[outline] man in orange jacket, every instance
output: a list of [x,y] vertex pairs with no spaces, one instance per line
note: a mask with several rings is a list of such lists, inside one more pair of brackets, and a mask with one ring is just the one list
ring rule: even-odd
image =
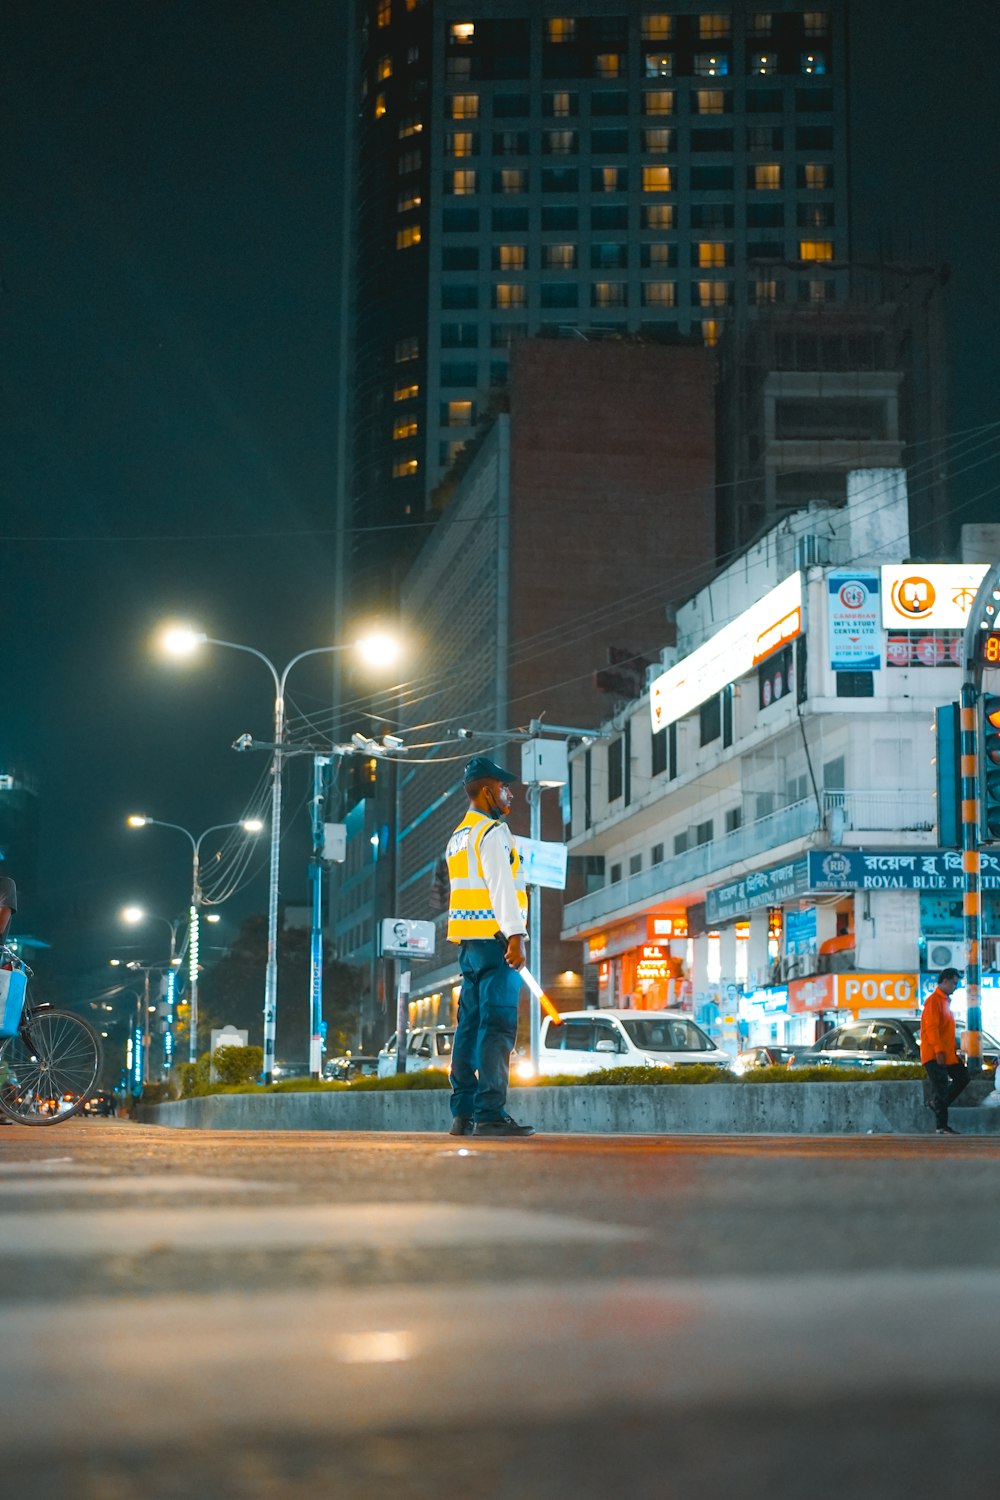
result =
[[931,1105],[935,1115],[937,1135],[958,1134],[948,1123],[948,1108],[965,1088],[969,1080],[969,1072],[964,1062],[959,1059],[956,1042],[956,1024],[948,1001],[960,982],[960,971],[946,967],[938,976],[937,987],[928,997],[922,1010],[920,1032],[921,1060],[929,1081]]

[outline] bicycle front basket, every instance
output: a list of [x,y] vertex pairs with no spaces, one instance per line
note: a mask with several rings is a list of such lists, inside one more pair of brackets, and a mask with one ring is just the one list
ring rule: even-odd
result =
[[2,968],[0,972],[0,1038],[12,1037],[17,1034],[25,997],[27,978],[23,970]]

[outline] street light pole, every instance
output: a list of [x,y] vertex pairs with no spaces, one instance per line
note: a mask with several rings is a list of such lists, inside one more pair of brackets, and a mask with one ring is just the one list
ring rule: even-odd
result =
[[[281,833],[282,773],[285,756],[285,687],[290,670],[299,662],[309,657],[337,653],[351,648],[350,644],[324,646],[300,652],[289,661],[280,674],[272,661],[256,648],[211,637],[206,634],[183,627],[172,627],[162,639],[166,649],[175,655],[184,655],[204,644],[236,650],[255,656],[267,666],[275,686],[271,808],[271,827],[267,943],[263,1024],[263,1060],[262,1081],[268,1085],[273,1079],[278,992],[277,969],[280,847]],[[397,651],[396,643],[382,635],[375,635],[353,643],[369,661],[385,663],[395,658]]]

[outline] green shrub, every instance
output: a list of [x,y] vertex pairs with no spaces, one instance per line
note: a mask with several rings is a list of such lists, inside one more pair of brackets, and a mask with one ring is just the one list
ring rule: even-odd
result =
[[180,1086],[178,1081],[172,1077],[164,1081],[145,1083],[142,1096],[143,1102],[155,1104],[176,1100],[180,1095]]
[[210,1081],[210,1053],[204,1052],[195,1063],[182,1063],[176,1069],[181,1097],[186,1098],[203,1096],[213,1091]]
[[451,1089],[449,1074],[437,1069],[425,1069],[419,1071],[400,1074],[393,1074],[384,1078],[374,1078],[368,1077],[355,1079],[349,1086],[354,1091],[392,1091],[434,1089]]
[[213,1055],[213,1065],[218,1083],[230,1085],[256,1082],[260,1075],[263,1067],[263,1048],[259,1046],[221,1046],[216,1049]]
[[775,1066],[750,1070],[740,1076],[726,1069],[703,1065],[672,1067],[625,1066],[578,1075],[553,1075],[524,1080],[511,1080],[512,1086],[533,1087],[582,1085],[621,1086],[639,1085],[652,1086],[719,1083],[736,1085],[765,1083],[856,1082],[904,1081],[924,1078],[923,1067],[913,1064],[860,1069],[834,1068],[821,1066],[793,1069]]

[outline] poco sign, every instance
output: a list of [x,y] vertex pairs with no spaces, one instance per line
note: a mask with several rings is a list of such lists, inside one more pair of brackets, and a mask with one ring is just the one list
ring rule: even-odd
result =
[[917,982],[915,974],[886,974],[882,975],[840,975],[842,1003],[845,1007],[854,1008],[863,1005],[917,1006]]

